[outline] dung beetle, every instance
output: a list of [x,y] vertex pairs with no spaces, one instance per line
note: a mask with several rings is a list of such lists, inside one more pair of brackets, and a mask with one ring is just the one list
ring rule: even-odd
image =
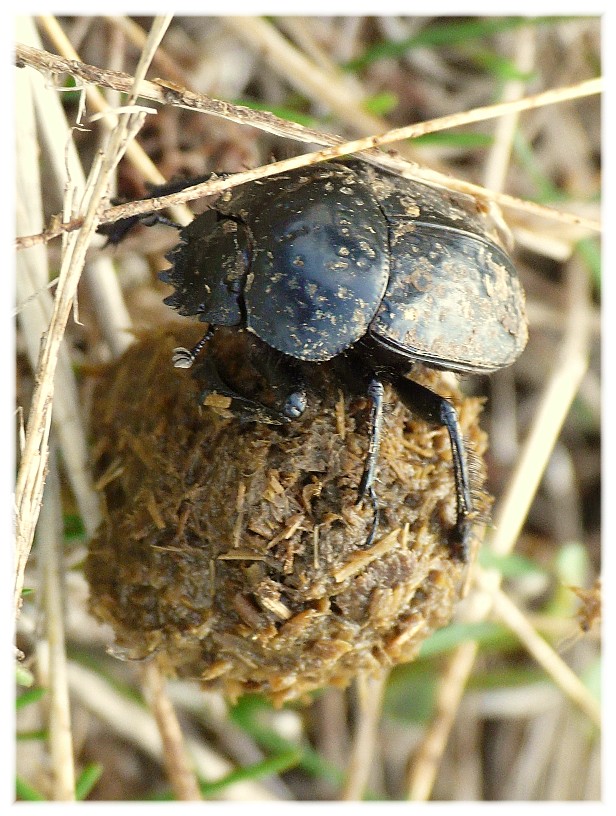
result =
[[[250,331],[279,354],[292,371],[299,361],[319,363],[336,358],[362,387],[371,402],[369,448],[359,488],[359,500],[368,495],[374,507],[373,539],[379,519],[374,484],[382,424],[384,381],[390,382],[405,405],[428,422],[446,426],[451,443],[457,500],[457,520],[451,543],[454,554],[466,560],[473,511],[466,452],[456,413],[451,401],[406,378],[414,363],[455,372],[490,372],[512,364],[526,346],[527,334],[523,291],[514,267],[499,242],[494,226],[473,198],[405,179],[357,159],[316,164],[240,186],[222,195],[213,206],[180,231],[180,243],[166,256],[173,266],[159,275],[176,289],[164,302],[183,315],[192,315],[209,324],[206,334],[193,349],[175,349],[174,366],[189,369],[218,325]],[[279,410],[278,421],[290,421],[300,416],[306,407],[306,391],[296,371],[293,388]]]

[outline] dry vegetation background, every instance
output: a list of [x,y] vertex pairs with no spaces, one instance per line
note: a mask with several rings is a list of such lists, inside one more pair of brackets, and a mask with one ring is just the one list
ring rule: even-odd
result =
[[[19,799],[158,800],[203,796],[231,800],[596,800],[601,797],[599,686],[600,470],[600,243],[600,99],[597,86],[579,86],[601,75],[599,19],[406,18],[386,17],[231,18],[181,17],[172,20],[153,56],[147,79],[163,78],[166,86],[145,86],[141,104],[153,108],[116,170],[113,160],[123,141],[104,142],[117,117],[91,115],[127,102],[115,71],[135,76],[152,19],[87,17],[18,19],[16,42],[50,53],[20,52],[17,80],[17,235],[37,236],[57,213],[86,216],[82,230],[17,250],[18,557],[17,562],[17,793]],[[453,624],[427,641],[419,659],[377,680],[360,678],[349,690],[323,690],[308,706],[292,705],[276,711],[262,698],[243,697],[235,706],[187,681],[164,681],[150,665],[119,661],[105,650],[113,635],[88,615],[83,562],[100,514],[88,472],[87,417],[91,367],[120,354],[133,339],[127,329],[145,329],[176,319],[161,301],[167,290],[156,278],[176,234],[168,228],[141,229],[112,253],[92,231],[101,212],[97,195],[136,199],[165,178],[252,169],[336,142],[335,134],[349,140],[558,88],[569,88],[552,103],[390,144],[384,160],[403,172],[421,172],[408,161],[498,193],[528,300],[529,346],[515,366],[490,378],[465,378],[463,390],[488,397],[482,423],[491,438],[487,461],[495,520]],[[83,185],[103,143],[105,158],[83,204]],[[50,54],[106,70],[97,72],[54,62]],[[183,88],[205,96],[182,98],[192,109],[174,104]],[[172,213],[176,220],[190,218],[181,202]],[[161,87],[173,93],[161,105]]]

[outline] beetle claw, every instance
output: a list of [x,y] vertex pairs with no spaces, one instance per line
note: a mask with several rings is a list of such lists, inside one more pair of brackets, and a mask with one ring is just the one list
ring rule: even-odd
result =
[[[369,534],[366,540],[365,547],[367,548],[371,546],[375,538],[378,529],[380,517],[378,501],[375,490],[371,484],[365,491],[372,502],[373,512],[373,523]],[[357,504],[359,504],[365,495],[362,493],[359,498]]]
[[463,563],[468,563],[470,555],[470,543],[472,532],[472,522],[468,515],[463,515],[458,517],[455,527],[450,536],[449,545],[453,556]]
[[282,414],[286,420],[290,421],[299,418],[305,410],[307,403],[306,391],[302,389],[291,393],[286,400],[282,410]]

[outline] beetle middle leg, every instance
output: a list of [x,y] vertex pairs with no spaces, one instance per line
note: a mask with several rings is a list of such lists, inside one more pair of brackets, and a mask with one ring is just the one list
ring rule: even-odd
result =
[[435,393],[426,387],[402,376],[391,378],[391,383],[404,405],[410,410],[430,423],[445,426],[448,432],[451,446],[457,499],[457,518],[453,544],[454,553],[464,562],[468,560],[470,521],[473,511],[466,451],[455,407],[449,400]]
[[369,547],[373,542],[377,532],[380,519],[379,505],[374,485],[379,453],[383,422],[384,392],[383,381],[371,366],[366,364],[362,358],[358,355],[352,353],[339,356],[335,362],[336,371],[350,390],[355,394],[366,396],[370,403],[369,429],[368,433],[369,444],[363,470],[358,489],[358,496],[356,504],[360,504],[366,496],[370,499],[373,510],[373,522],[365,546]]
[[364,496],[368,495],[372,503],[374,516],[372,527],[365,546],[370,546],[374,539],[378,528],[379,520],[379,508],[376,493],[374,488],[375,472],[379,454],[383,417],[383,405],[384,387],[382,381],[374,374],[368,383],[367,394],[371,404],[370,415],[369,448],[358,490],[357,505],[363,500]]

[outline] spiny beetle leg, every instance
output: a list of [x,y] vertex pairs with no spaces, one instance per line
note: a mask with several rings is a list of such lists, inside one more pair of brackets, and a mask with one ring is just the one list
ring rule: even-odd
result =
[[365,543],[366,548],[372,545],[378,529],[380,514],[377,496],[373,486],[371,484],[365,491],[368,495],[372,503],[373,509],[373,521],[371,529]]
[[218,396],[228,397],[231,401],[229,408],[238,419],[245,421],[253,421],[271,424],[281,424],[289,420],[276,411],[241,394],[229,386],[221,377],[217,366],[212,358],[206,357],[195,371],[195,375],[200,383],[207,383],[201,392],[199,398],[200,403],[203,404],[208,396],[214,394]]
[[375,375],[368,384],[367,395],[371,402],[370,413],[369,447],[358,491],[358,503],[360,503],[365,495],[372,487],[374,481],[375,471],[378,459],[382,429],[383,402],[384,388],[383,384]]
[[303,413],[307,404],[306,392],[300,389],[289,394],[284,403],[281,412],[286,419],[291,420],[299,418]]
[[180,230],[182,225],[157,212],[153,212],[140,215],[132,215],[114,222],[102,224],[98,227],[97,232],[107,237],[107,241],[106,246],[112,245],[117,246],[135,226],[139,224],[149,227],[157,224],[161,224],[173,227]]

